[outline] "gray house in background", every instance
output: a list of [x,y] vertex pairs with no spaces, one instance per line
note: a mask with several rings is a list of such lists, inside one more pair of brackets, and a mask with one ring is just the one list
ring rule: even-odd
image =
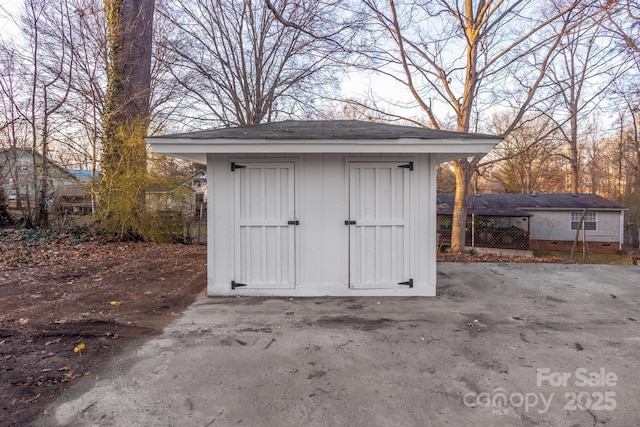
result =
[[[468,215],[490,220],[491,225],[498,230],[508,230],[506,241],[490,247],[506,247],[513,249],[570,250],[577,235],[579,236],[578,249],[582,250],[582,239],[584,238],[590,251],[597,253],[614,253],[622,249],[624,234],[624,217],[625,207],[595,194],[480,194],[468,196]],[[438,226],[446,240],[448,222],[447,218],[453,212],[453,194],[437,194]],[[528,235],[528,242],[517,238],[520,234],[517,229]],[[475,233],[476,247],[483,243],[482,237]],[[584,212],[584,232],[580,226],[580,222]],[[478,228],[482,230],[488,221],[484,220]]]

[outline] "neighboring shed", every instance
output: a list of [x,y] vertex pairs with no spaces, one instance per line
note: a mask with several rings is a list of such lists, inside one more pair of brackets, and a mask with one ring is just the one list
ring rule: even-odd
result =
[[179,214],[184,216],[191,215],[195,215],[200,208],[204,199],[203,194],[206,190],[206,171],[198,171],[176,185],[167,183],[160,184],[156,183],[149,186],[145,189],[146,205],[149,210],[160,212],[170,212]]
[[[68,172],[77,178],[78,182],[58,188],[55,193],[56,201],[62,214],[82,215],[94,213],[94,204],[92,200],[92,180],[94,177],[94,173],[89,170],[69,169]],[[99,173],[95,171],[95,178],[97,179]]]
[[183,183],[178,185],[160,184],[152,184],[145,189],[145,194],[146,206],[148,210],[158,212],[171,213],[184,216],[193,214],[195,203],[195,195],[192,187]]
[[487,152],[500,141],[499,137],[357,121],[287,121],[146,138],[155,151],[207,164],[208,199],[213,203],[208,212],[208,295],[227,295],[313,296],[318,295],[435,295],[436,275],[436,164],[440,162]]
[[[584,222],[584,237],[591,252],[601,253],[614,252],[622,249],[625,207],[595,194],[481,194],[469,196],[469,214],[483,215],[489,213],[502,216],[504,224],[525,228],[526,216],[532,216],[528,222],[529,239],[532,248],[558,250],[571,250],[577,233],[579,237],[578,248],[582,251],[583,232],[579,231],[582,214],[586,210]],[[443,223],[453,203],[453,194],[439,194],[438,199],[438,207],[439,223]]]

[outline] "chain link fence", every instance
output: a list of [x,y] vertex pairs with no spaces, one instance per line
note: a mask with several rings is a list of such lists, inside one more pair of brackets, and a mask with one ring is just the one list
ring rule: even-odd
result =
[[185,217],[184,234],[184,241],[186,244],[205,245],[207,244],[207,202],[200,202],[197,203],[193,212],[191,215]]
[[[529,226],[529,219],[524,217],[467,215],[465,246],[471,248],[477,248],[498,249],[516,251],[530,251]],[[438,214],[437,219],[438,245],[441,252],[448,250],[451,245],[451,229],[454,215],[448,214]]]
[[[467,215],[465,247],[472,248],[503,249],[518,251],[567,252],[587,256],[591,254],[620,254],[623,250],[625,233],[622,216],[619,211],[599,211],[585,210],[573,211],[561,210],[551,211],[532,211],[529,217]],[[451,246],[451,228],[453,216],[449,214],[438,214],[437,219],[438,243],[439,251],[445,251]]]

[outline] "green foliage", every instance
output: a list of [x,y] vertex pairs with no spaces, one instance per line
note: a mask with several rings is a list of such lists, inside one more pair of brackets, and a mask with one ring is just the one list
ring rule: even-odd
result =
[[144,235],[145,240],[161,243],[173,243],[182,241],[185,222],[182,216],[178,213],[167,213],[149,212],[144,215],[145,220]]
[[157,206],[147,207],[147,188],[175,188],[177,184],[175,179],[154,177],[147,172],[146,147],[143,136],[147,128],[146,124],[138,120],[120,126],[113,134],[111,140],[105,143],[102,163],[103,167],[100,184],[100,195],[96,220],[96,229],[102,233],[123,240],[137,240],[157,242],[177,242],[183,237],[183,221],[181,216],[162,212]]
[[142,137],[146,131],[146,127],[140,123],[131,122],[119,125],[104,142],[103,149],[99,206],[97,218],[97,226],[100,231],[117,236],[121,239],[135,239],[144,234],[142,230],[143,226],[142,218],[144,210],[144,190],[147,184],[146,159],[146,147]]

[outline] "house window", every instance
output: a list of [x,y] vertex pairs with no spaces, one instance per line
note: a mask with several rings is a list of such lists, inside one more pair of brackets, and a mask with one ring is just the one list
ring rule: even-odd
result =
[[[587,212],[584,217],[584,230],[597,230],[597,212]],[[582,212],[571,212],[571,230],[576,230],[581,229],[580,225],[580,221],[582,216]]]
[[30,169],[30,163],[28,160],[20,159],[18,161],[18,169],[22,171],[25,171]]

